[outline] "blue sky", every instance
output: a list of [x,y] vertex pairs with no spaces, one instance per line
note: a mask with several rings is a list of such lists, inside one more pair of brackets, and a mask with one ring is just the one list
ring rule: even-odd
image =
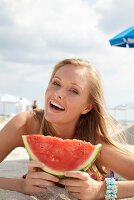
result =
[[59,61],[66,58],[79,57],[90,61],[92,65],[96,67],[100,72],[104,90],[104,94],[107,105],[113,106],[130,102],[134,102],[134,64],[133,66],[134,49],[125,48],[111,47],[108,40],[125,29],[134,25],[134,0],[78,0],[49,0],[0,0],[0,94],[8,93],[17,96],[25,97],[31,101],[37,99],[40,108],[44,106],[44,94],[53,66]]

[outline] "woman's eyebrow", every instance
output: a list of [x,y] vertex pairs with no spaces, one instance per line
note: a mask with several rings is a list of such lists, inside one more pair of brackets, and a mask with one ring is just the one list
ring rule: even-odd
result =
[[55,78],[56,78],[60,80],[62,79],[57,76],[52,77]]
[[79,87],[80,90],[81,89],[82,91],[82,88],[80,87],[81,86],[76,83],[71,82],[72,85]]

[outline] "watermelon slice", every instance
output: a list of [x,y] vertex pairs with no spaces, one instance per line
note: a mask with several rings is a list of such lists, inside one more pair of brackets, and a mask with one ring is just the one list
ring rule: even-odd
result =
[[85,142],[81,140],[73,139],[68,139],[64,140],[60,138],[56,137],[47,136],[39,135],[26,135],[22,136],[24,144],[28,153],[32,160],[39,161],[43,162],[45,165],[45,167],[41,169],[48,173],[52,174],[59,177],[60,178],[64,178],[64,171],[77,170],[85,171],[90,167],[97,157],[101,149],[102,144],[99,144],[95,146],[88,142]]

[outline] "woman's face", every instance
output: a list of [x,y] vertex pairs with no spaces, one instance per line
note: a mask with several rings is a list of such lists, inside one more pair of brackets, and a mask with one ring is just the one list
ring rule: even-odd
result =
[[89,86],[86,74],[86,68],[79,66],[78,67],[71,65],[65,65],[59,69],[56,73],[49,85],[46,91],[45,98],[45,119],[52,123],[68,123],[73,122],[71,123],[76,123],[79,118],[81,114],[85,114],[91,110],[91,104],[90,104],[88,99],[89,93]]

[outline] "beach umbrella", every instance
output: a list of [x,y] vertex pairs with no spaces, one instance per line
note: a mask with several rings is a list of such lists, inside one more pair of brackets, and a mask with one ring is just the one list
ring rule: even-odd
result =
[[0,97],[0,103],[4,104],[3,105],[3,115],[5,115],[5,105],[8,104],[16,104],[19,100],[19,98],[9,94],[1,94]]
[[125,121],[127,121],[127,111],[129,110],[133,110],[134,108],[134,102],[129,102],[129,103],[117,105],[113,107],[111,107],[111,110],[120,111],[124,111],[125,113]]
[[31,105],[31,101],[30,101],[27,99],[23,97],[22,98],[18,97],[8,94],[0,94],[0,103],[4,104],[3,105],[3,115],[5,115],[5,105],[8,104],[13,104],[17,106],[17,105],[21,100],[24,105],[25,103],[25,108],[26,106],[30,106]]
[[111,39],[109,41],[111,45],[112,46],[125,47],[134,48],[134,26],[133,26],[129,28],[120,33]]
[[[26,98],[23,97],[22,99],[23,103],[24,103],[28,106],[32,105],[31,104],[31,101]],[[20,101],[20,100],[19,99],[19,101]]]
[[15,103],[19,101],[19,98],[9,94],[4,94],[0,95],[0,102],[3,103]]
[[17,104],[16,102],[16,107],[18,112],[25,112],[25,111],[29,110],[29,108],[31,105],[31,101],[26,98],[23,97],[19,97],[19,100]]
[[130,109],[134,109],[134,102],[130,102],[125,105]]

